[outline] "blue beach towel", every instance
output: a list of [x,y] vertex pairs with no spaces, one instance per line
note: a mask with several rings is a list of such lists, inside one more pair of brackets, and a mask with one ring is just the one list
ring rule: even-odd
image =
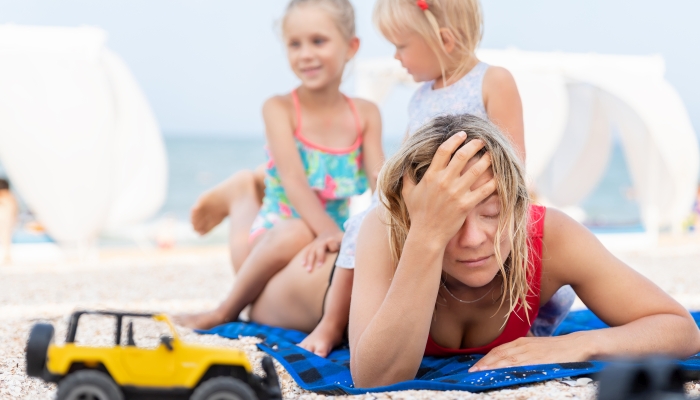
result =
[[[468,370],[482,355],[464,355],[448,357],[424,357],[415,379],[383,387],[367,389],[354,388],[349,368],[349,352],[347,346],[335,349],[327,359],[317,356],[297,346],[307,335],[298,331],[272,327],[253,323],[235,322],[216,327],[207,331],[198,331],[204,334],[215,334],[228,338],[236,339],[243,336],[253,336],[262,339],[258,347],[272,356],[283,365],[300,387],[307,390],[329,395],[360,394],[375,392],[422,389],[427,390],[462,390],[477,392],[559,378],[586,375],[599,372],[606,363],[598,361],[551,364],[518,367],[469,373]],[[589,310],[571,312],[554,334],[561,335],[577,331],[599,329],[607,326]],[[700,372],[700,353],[686,360],[679,362],[683,369]],[[700,312],[692,312],[693,317],[700,326]]]

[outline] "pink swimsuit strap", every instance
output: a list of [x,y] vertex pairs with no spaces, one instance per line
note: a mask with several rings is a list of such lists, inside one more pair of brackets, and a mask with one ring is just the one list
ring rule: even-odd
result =
[[354,143],[349,147],[340,149],[323,146],[312,142],[303,136],[301,132],[302,127],[301,108],[296,88],[291,93],[294,105],[296,118],[297,122],[297,126],[294,132],[294,136],[305,145],[330,154],[347,154],[359,148],[362,142],[362,130],[360,118],[354,103],[349,97],[343,95],[350,107],[355,122],[357,133],[357,137]]

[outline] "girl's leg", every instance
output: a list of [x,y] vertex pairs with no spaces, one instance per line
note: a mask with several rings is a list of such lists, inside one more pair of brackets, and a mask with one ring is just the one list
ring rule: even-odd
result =
[[253,248],[238,272],[232,290],[228,296],[216,310],[205,313],[176,317],[176,321],[181,325],[196,329],[208,329],[217,325],[236,319],[244,308],[253,302],[261,293],[270,279],[307,245],[313,241],[314,235],[301,219],[279,221],[274,227],[257,238]]
[[349,319],[350,302],[354,275],[354,269],[339,268],[336,260],[336,267],[331,278],[331,282],[325,297],[323,315],[320,321],[313,331],[301,342],[297,345],[322,357],[326,357],[332,350],[336,346],[341,343],[345,335]]
[[322,316],[324,297],[329,286],[329,280],[336,254],[328,254],[324,266],[315,269],[310,273],[303,268],[301,256],[297,255],[287,266],[270,279],[264,290],[252,305],[250,312],[250,319],[259,323],[310,332],[316,327]]
[[232,264],[237,272],[250,251],[249,232],[256,215],[260,208],[264,191],[264,166],[260,166],[254,171],[247,170],[238,172],[212,189],[201,195],[191,210],[191,220],[194,230],[203,235],[207,233],[222,221],[225,217],[229,215],[229,242]]

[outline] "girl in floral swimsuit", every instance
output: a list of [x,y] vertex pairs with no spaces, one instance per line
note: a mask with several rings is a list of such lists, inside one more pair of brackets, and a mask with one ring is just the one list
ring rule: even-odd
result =
[[[262,106],[266,130],[268,162],[266,166],[265,193],[262,206],[252,226],[246,258],[238,268],[233,289],[223,303],[213,311],[176,317],[177,323],[193,328],[205,329],[236,319],[244,308],[258,298],[273,277],[306,247],[308,270],[324,262],[326,251],[337,251],[343,234],[342,227],[349,216],[349,198],[375,186],[376,176],[383,161],[381,142],[381,123],[378,108],[368,101],[348,98],[339,91],[346,63],[352,59],[359,47],[359,39],[355,36],[354,13],[349,0],[291,0],[281,22],[290,67],[302,84],[289,94],[271,98]],[[276,313],[288,315],[277,307]],[[298,300],[293,306],[303,307]],[[250,314],[255,317],[255,306]],[[265,312],[267,318],[274,312]]]

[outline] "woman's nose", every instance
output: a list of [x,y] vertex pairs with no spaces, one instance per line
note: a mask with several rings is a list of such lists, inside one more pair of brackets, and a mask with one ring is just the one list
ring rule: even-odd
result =
[[480,225],[477,221],[470,218],[467,218],[458,233],[458,243],[460,247],[475,248],[484,244],[488,237],[485,230]]

